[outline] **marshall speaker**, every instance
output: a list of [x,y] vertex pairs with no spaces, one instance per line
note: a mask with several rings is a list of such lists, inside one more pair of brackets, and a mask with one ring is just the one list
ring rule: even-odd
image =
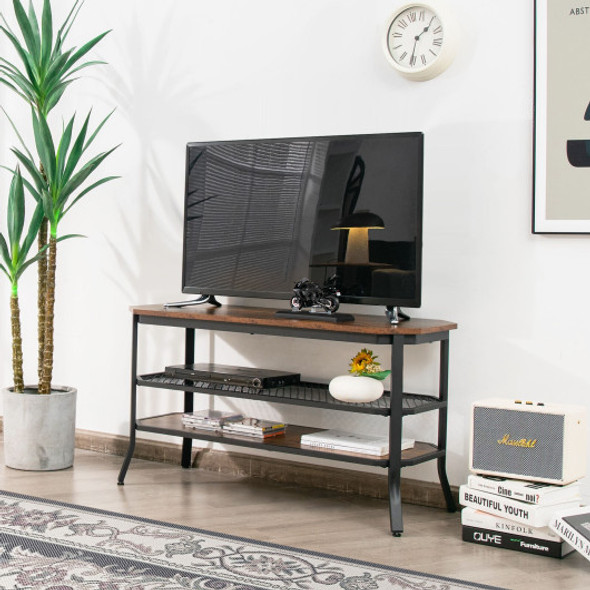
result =
[[476,473],[557,484],[566,484],[584,476],[586,467],[586,412],[584,407],[493,399],[473,403],[470,457],[470,469]]

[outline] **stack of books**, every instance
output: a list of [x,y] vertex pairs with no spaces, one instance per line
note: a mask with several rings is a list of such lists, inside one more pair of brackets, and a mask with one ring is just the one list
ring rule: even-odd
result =
[[[323,430],[301,436],[301,445],[321,449],[329,449],[381,457],[389,455],[389,441],[388,437],[381,437],[357,434],[339,430],[332,429],[330,430]],[[403,439],[402,444],[402,450],[414,447],[414,439]]]
[[254,437],[263,439],[269,437],[284,434],[286,430],[286,423],[265,420],[249,417],[245,417],[241,414],[236,412],[204,409],[188,413],[182,414],[182,422],[185,427],[220,432],[226,434],[246,436]]
[[223,425],[233,421],[242,419],[243,415],[235,412],[205,409],[188,413],[182,414],[182,422],[184,426],[204,430],[221,431]]
[[223,433],[242,436],[246,436],[263,439],[280,435],[284,435],[286,431],[287,425],[283,423],[249,417],[225,422],[222,427]]
[[465,507],[461,512],[462,535],[463,541],[560,558],[572,552],[572,547],[567,543],[548,526],[552,518],[558,511],[578,508],[581,503],[581,494],[579,481],[564,485],[555,485],[529,481],[473,474],[468,477],[468,484],[460,486],[459,492],[460,502]]

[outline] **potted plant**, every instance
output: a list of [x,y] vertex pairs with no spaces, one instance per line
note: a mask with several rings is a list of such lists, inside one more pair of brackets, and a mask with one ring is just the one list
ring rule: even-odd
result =
[[382,396],[384,390],[382,382],[391,372],[390,370],[382,370],[380,363],[375,359],[379,358],[370,350],[363,348],[351,359],[349,366],[349,375],[343,375],[335,377],[329,382],[329,393],[338,400],[353,403],[364,403],[374,401]]
[[[0,268],[11,283],[11,318],[14,385],[4,390],[4,419],[5,462],[9,466],[22,469],[54,470],[69,467],[73,462],[76,391],[74,387],[59,387],[52,384],[55,289],[58,243],[75,235],[60,235],[60,223],[71,207],[92,190],[116,177],[108,176],[88,184],[89,177],[116,147],[89,158],[87,151],[110,114],[94,130],[90,130],[90,113],[79,126],[75,114],[54,133],[50,114],[81,69],[102,62],[83,61],[88,53],[108,32],[98,35],[80,47],[65,48],[64,44],[84,1],[76,0],[60,28],[54,29],[51,0],[44,0],[40,21],[31,1],[27,12],[20,0],[12,0],[17,29],[13,30],[3,14],[0,29],[14,48],[17,58],[15,63],[0,56],[0,80],[30,105],[34,145],[29,148],[16,126],[7,115],[21,146],[11,148],[20,166],[13,170],[7,206],[7,236],[0,235]],[[24,386],[18,283],[23,271],[35,261],[38,265],[38,386]],[[27,192],[35,207],[25,233]],[[35,240],[38,245],[36,253],[30,251]]]

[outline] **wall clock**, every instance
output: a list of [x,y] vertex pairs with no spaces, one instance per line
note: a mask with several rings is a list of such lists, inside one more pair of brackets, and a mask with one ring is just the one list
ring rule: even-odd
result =
[[434,7],[424,3],[415,2],[400,6],[388,21],[384,43],[385,54],[390,64],[403,76],[410,79],[420,81],[429,80],[443,72],[450,64],[455,56],[457,43],[457,33],[456,26],[449,13],[441,7]]

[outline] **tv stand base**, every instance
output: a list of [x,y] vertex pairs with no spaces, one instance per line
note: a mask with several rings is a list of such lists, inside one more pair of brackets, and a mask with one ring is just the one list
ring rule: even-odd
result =
[[402,321],[410,320],[410,316],[405,313],[397,306],[386,306],[386,316],[388,317],[390,324],[395,325]]
[[208,303],[217,307],[221,307],[221,303],[217,301],[214,295],[204,294],[194,299],[185,301],[177,302],[170,302],[164,304],[164,308],[180,308]]

